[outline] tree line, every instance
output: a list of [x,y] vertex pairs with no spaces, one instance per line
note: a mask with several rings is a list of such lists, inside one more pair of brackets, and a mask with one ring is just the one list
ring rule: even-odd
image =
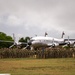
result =
[[[0,48],[9,48],[14,42],[14,38],[10,36],[9,36],[5,33],[4,32],[0,32]],[[30,41],[30,37],[26,36],[28,37],[23,38],[25,37],[22,37],[17,41],[22,42],[23,42],[27,43],[28,41],[29,39]]]
[[[12,45],[14,40],[13,39],[12,37],[7,35],[3,32],[0,32],[0,48],[6,48],[4,47],[8,48],[11,44]],[[11,41],[13,42],[10,42]]]

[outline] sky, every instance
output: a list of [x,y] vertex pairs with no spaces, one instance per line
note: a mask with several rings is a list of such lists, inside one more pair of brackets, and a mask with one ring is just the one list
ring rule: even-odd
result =
[[3,32],[7,34],[8,35],[12,36],[13,32],[14,33],[16,38],[19,39],[19,38],[28,36],[30,37],[34,37],[35,35],[40,36],[44,36],[45,32],[49,33],[48,34],[48,36],[59,38],[61,38],[61,34],[64,30],[65,36],[66,39],[69,35],[70,38],[75,38],[75,0],[0,0],[0,32]]

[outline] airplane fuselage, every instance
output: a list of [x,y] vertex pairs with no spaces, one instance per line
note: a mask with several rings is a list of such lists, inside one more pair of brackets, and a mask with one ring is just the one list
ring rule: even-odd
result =
[[64,39],[58,39],[50,37],[40,36],[36,36],[38,37],[33,37],[31,40],[33,46],[36,45],[40,45],[44,46],[42,45],[47,46],[52,46],[53,45],[57,46],[61,43],[64,43]]

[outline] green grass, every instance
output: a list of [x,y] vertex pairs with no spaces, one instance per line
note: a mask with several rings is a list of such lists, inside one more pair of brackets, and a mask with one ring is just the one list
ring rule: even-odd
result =
[[0,73],[10,73],[12,75],[75,75],[75,58],[62,58],[48,59],[32,59],[28,58],[30,59],[24,58],[10,58],[8,59],[0,59]]

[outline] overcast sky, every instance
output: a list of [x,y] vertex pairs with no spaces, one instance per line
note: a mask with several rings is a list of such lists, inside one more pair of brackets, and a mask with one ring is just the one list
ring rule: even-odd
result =
[[32,37],[36,35],[44,35],[45,32],[49,33],[48,34],[48,36],[60,38],[61,36],[62,31],[66,32],[65,33],[65,37],[70,36],[71,38],[75,38],[75,0],[0,0],[0,32],[4,32],[9,35],[12,35],[14,33],[17,38],[21,37],[25,37],[28,36]]

